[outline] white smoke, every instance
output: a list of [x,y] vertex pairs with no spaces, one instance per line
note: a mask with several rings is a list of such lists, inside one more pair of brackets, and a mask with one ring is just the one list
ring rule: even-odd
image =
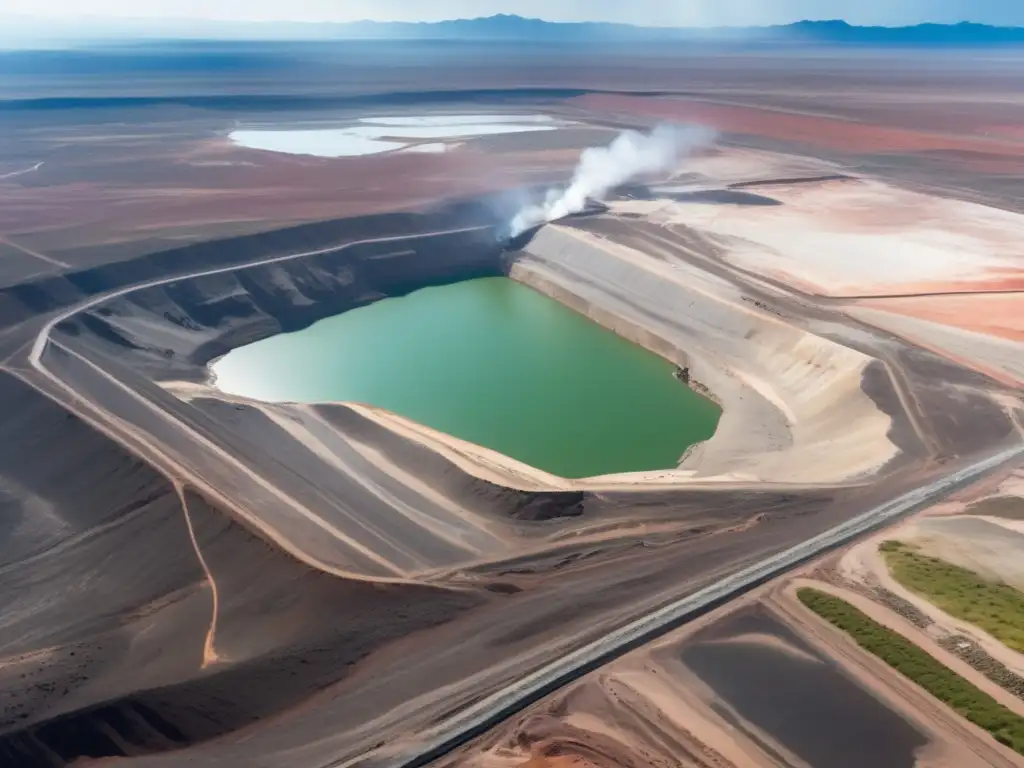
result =
[[698,148],[711,143],[716,133],[707,127],[661,124],[647,134],[632,130],[621,133],[608,147],[595,147],[584,150],[568,188],[549,190],[543,203],[525,206],[514,218],[511,224],[511,235],[515,236],[530,228],[584,210],[588,199],[602,200],[614,188],[642,175],[674,171],[682,160]]

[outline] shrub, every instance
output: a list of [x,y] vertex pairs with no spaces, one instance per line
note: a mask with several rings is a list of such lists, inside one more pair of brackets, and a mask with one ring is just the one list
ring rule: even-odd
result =
[[852,605],[827,593],[810,588],[802,588],[796,593],[802,603],[821,617],[846,632],[861,646],[973,723],[986,730],[1001,743],[1024,755],[1024,719],[1011,711],[901,635],[876,622]]
[[887,541],[879,548],[892,575],[903,586],[919,595],[950,615],[979,627],[1010,648],[1024,653],[1024,593],[1006,584],[988,581],[972,571],[923,554],[911,546],[897,541]]

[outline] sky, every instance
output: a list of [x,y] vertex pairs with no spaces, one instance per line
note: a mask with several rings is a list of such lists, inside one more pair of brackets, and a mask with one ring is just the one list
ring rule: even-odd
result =
[[1002,25],[1024,25],[1024,0],[504,0],[214,0],[26,0],[1,0],[0,16],[15,14],[46,19],[97,16],[112,20],[119,18],[175,18],[264,21],[349,21],[362,19],[419,21],[485,16],[501,12],[558,21],[604,20],[656,26],[735,26],[786,23],[798,20],[842,18],[854,24],[889,25],[915,24],[926,21],[952,23],[965,20]]

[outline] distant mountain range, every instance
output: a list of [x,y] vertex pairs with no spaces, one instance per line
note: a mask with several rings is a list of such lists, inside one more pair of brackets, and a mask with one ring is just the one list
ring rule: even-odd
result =
[[345,36],[368,39],[527,40],[584,41],[679,40],[706,40],[864,44],[873,45],[917,45],[921,44],[958,45],[1005,43],[1024,43],[1024,27],[999,27],[966,22],[953,25],[928,24],[900,27],[868,27],[851,25],[842,20],[804,21],[786,25],[759,27],[674,28],[668,27],[644,27],[603,22],[557,23],[511,15],[496,15],[491,17],[426,23],[384,22],[365,21],[338,25],[338,32]]
[[685,41],[893,46],[982,46],[1024,43],[1024,27],[999,27],[966,22],[953,25],[933,24],[899,27],[856,27],[843,21],[805,21],[781,26],[697,28],[644,27],[603,22],[557,23],[511,15],[422,23],[361,21],[348,23],[254,22],[233,22],[202,20],[102,19],[94,17],[43,22],[28,17],[0,16],[0,43],[21,48],[32,40],[167,39],[268,40],[328,40],[351,39],[593,42]]

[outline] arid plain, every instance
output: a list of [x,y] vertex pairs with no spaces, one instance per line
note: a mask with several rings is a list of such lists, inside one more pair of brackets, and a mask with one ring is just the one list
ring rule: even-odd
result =
[[[231,47],[185,75],[155,55],[155,73],[104,76],[100,58],[59,81],[30,57],[0,93],[0,321],[4,609],[0,616],[0,756],[5,765],[245,766],[450,765],[938,766],[1019,765],[1022,758],[866,653],[797,599],[802,587],[842,596],[1017,712],[1024,712],[1013,678],[980,671],[1024,669],[1017,652],[945,614],[888,577],[879,548],[894,539],[997,581],[1019,582],[1020,471],[1024,434],[1021,300],[1024,283],[1021,68],[1013,54],[805,51],[503,49],[480,68],[472,46],[424,52],[416,67],[381,44],[344,55]],[[224,395],[210,383],[208,364],[231,349],[391,295],[484,275],[509,275],[674,363],[723,409],[716,434],[665,470],[565,480],[368,405],[269,403]],[[508,247],[500,235],[525,199],[570,177],[581,150],[666,120],[712,126],[718,137],[668,174],[616,189],[603,212],[541,226]],[[552,131],[452,138],[359,157],[319,157],[243,148],[230,139],[238,129],[328,128],[378,117],[544,115]]]

